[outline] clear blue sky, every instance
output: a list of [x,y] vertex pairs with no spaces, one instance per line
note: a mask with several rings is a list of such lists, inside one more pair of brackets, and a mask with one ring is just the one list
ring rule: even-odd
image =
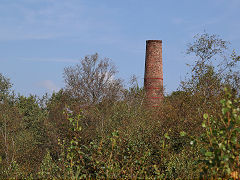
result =
[[190,63],[190,58],[184,54],[186,48],[186,44],[192,41],[193,36],[204,31],[220,35],[223,39],[231,42],[233,47],[238,53],[240,50],[240,0],[0,0],[0,72],[11,79],[15,91],[25,95],[34,94],[40,95],[64,87],[64,83],[62,75],[64,67],[76,64],[81,57],[97,52],[103,57],[107,57],[111,58],[118,68],[119,72],[118,76],[127,82],[132,74],[136,75],[141,83],[143,82],[145,54],[145,41],[149,39],[159,39],[163,40],[163,52],[164,82],[167,92],[171,92],[178,87],[180,80],[184,78],[188,69],[185,63]]

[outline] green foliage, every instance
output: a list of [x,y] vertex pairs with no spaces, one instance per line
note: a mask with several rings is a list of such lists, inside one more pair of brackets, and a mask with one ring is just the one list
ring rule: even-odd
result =
[[[45,135],[46,130],[45,129],[44,122],[47,116],[47,112],[39,106],[38,102],[37,97],[31,96],[27,97],[19,96],[16,100],[15,106],[21,118],[21,125],[19,131],[15,134],[16,148],[16,153],[22,156],[16,156],[16,160],[21,164],[26,171],[34,172],[41,162],[44,155],[44,146],[47,142],[47,139]],[[32,161],[26,161],[26,159],[32,159]]]
[[[183,82],[178,90],[165,97],[160,107],[152,109],[145,106],[145,89],[139,86],[134,76],[129,89],[123,89],[120,79],[111,79],[116,72],[109,60],[100,60],[97,54],[85,57],[78,66],[65,68],[65,79],[67,87],[52,95],[39,98],[35,96],[16,96],[10,92],[11,85],[9,80],[0,74],[0,179],[109,179],[184,179],[215,178],[239,178],[239,96],[240,77],[238,68],[239,58],[234,50],[230,57],[226,57],[227,42],[214,35],[204,34],[196,37],[194,43],[190,44],[187,53],[192,53],[196,55],[195,63],[191,67],[191,76]],[[228,91],[224,94],[223,87],[227,87]]]
[[2,95],[8,93],[10,89],[12,86],[11,82],[10,84],[10,79],[5,77],[0,73],[0,95]]
[[12,161],[9,165],[9,166],[2,167],[2,164],[0,164],[0,171],[1,169],[0,177],[6,179],[18,179],[24,177],[24,176],[19,166],[16,162],[17,161]]
[[[136,136],[133,134],[127,134],[122,131],[124,130],[116,130],[106,136],[98,137],[88,143],[84,143],[78,133],[81,133],[82,129],[80,125],[82,120],[85,118],[82,111],[80,114],[74,115],[71,113],[67,113],[67,118],[71,126],[72,131],[76,133],[70,140],[60,140],[59,142],[62,150],[60,157],[56,162],[60,170],[63,174],[61,178],[69,177],[73,179],[82,178],[155,178],[153,177],[162,178],[167,178],[180,177],[188,177],[193,162],[189,160],[191,153],[185,154],[184,155],[171,153],[169,156],[171,147],[168,141],[171,140],[170,136],[166,133],[164,138],[160,138],[158,146],[146,139],[145,134],[139,134]],[[55,178],[59,177],[59,173],[51,173],[48,177]],[[51,166],[56,166],[49,157],[50,161]],[[46,172],[45,174],[49,173],[47,170],[52,168],[45,168]],[[43,164],[48,164],[45,159]],[[178,168],[179,162],[182,167]],[[42,170],[40,174],[44,174]]]
[[52,159],[52,158],[49,151],[48,150],[41,164],[40,169],[38,173],[38,178],[43,179],[48,179],[50,177],[61,178],[61,176],[59,176],[59,173],[60,169]]
[[208,114],[203,114],[204,120],[202,126],[206,131],[199,140],[202,145],[202,149],[199,151],[202,153],[202,157],[199,161],[202,162],[202,175],[208,178],[213,177],[217,178],[218,177],[229,178],[233,172],[239,173],[239,167],[240,163],[239,159],[240,145],[240,99],[234,98],[230,92],[226,88],[225,90],[226,94],[225,98],[221,100],[222,108],[222,114],[216,117]]

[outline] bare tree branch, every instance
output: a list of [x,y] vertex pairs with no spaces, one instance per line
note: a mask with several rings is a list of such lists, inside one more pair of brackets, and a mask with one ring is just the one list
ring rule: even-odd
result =
[[74,97],[79,99],[82,103],[87,104],[91,104],[98,103],[106,99],[110,100],[114,100],[118,99],[121,95],[122,85],[122,81],[114,76],[117,72],[115,67],[108,58],[100,59],[97,53],[89,56],[85,56],[80,62],[80,63],[75,66],[71,67],[66,67],[64,70],[64,78],[66,85],[66,90]]

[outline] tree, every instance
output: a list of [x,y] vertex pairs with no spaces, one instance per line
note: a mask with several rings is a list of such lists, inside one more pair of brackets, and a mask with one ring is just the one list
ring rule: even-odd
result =
[[5,94],[9,92],[9,91],[12,86],[12,84],[10,82],[9,78],[7,78],[0,73],[0,94]]
[[231,56],[227,56],[228,44],[230,43],[222,39],[216,35],[211,35],[205,32],[203,34],[194,36],[195,40],[193,43],[188,44],[187,54],[194,54],[197,58],[195,62],[191,67],[191,77],[188,81],[182,82],[182,88],[194,94],[199,94],[205,97],[205,101],[210,97],[218,94],[222,91],[222,87],[228,85],[232,88],[237,87],[237,84],[240,82],[239,69],[236,69],[238,60],[239,62],[239,57],[233,52]]
[[115,100],[119,98],[121,94],[122,86],[122,81],[114,76],[117,72],[115,67],[108,58],[100,59],[98,54],[96,52],[95,54],[86,56],[82,59],[81,59],[80,63],[74,66],[70,67],[66,67],[64,70],[64,78],[66,85],[66,89],[72,96],[76,98],[81,102],[85,104],[93,104],[98,103],[104,100]]

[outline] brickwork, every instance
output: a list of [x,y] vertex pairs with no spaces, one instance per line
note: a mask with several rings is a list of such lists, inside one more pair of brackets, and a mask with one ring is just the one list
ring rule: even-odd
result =
[[147,40],[146,43],[146,51],[145,68],[144,87],[146,92],[147,104],[151,106],[159,106],[159,105],[163,98],[163,80],[162,61],[162,41],[160,40]]

